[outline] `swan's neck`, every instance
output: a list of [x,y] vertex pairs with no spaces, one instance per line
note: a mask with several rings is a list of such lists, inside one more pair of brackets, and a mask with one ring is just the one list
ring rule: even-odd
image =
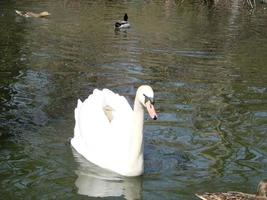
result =
[[133,162],[139,162],[137,161],[143,162],[143,132],[144,114],[144,110],[143,106],[136,97],[135,99],[133,113],[133,129],[131,143],[131,148],[132,158],[134,159]]

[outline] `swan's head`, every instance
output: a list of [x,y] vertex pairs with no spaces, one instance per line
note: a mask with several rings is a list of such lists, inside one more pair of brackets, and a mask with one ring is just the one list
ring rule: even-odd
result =
[[151,118],[155,120],[157,119],[157,115],[154,106],[155,103],[154,98],[154,94],[153,90],[150,86],[146,85],[143,85],[139,87],[136,94],[139,101],[144,107],[146,107],[149,114]]

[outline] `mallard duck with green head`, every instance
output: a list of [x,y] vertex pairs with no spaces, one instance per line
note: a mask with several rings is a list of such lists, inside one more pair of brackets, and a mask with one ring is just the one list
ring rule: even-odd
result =
[[128,16],[126,12],[123,19],[125,20],[117,21],[115,24],[115,29],[117,29],[130,28],[130,24],[128,20]]

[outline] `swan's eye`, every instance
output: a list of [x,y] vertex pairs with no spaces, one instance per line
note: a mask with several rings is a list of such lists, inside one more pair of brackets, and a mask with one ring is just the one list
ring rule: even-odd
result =
[[143,94],[145,98],[145,105],[149,100],[151,104],[154,105],[155,103],[154,99],[145,95],[146,94]]

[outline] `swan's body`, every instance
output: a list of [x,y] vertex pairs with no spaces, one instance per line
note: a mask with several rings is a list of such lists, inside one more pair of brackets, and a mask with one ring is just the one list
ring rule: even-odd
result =
[[142,174],[144,169],[143,148],[143,130],[144,106],[147,107],[150,115],[153,119],[157,119],[153,104],[153,99],[154,95],[151,86],[140,86],[137,91],[133,111],[125,98],[107,89],[100,90],[96,89],[94,91],[83,103],[78,99],[78,104],[75,110],[75,121],[74,136],[71,141],[72,146],[82,155],[88,160],[101,167],[115,172],[125,176],[137,176]]
[[46,17],[50,15],[51,14],[46,11],[41,12],[39,13],[27,12],[15,10],[16,14],[17,14],[19,15],[27,18],[32,17],[39,18]]
[[115,24],[115,29],[119,29],[130,28],[130,23],[128,21],[128,17],[127,12],[124,16],[124,20],[120,21],[117,21]]
[[267,200],[267,180],[264,180],[259,183],[256,195],[239,192],[222,192],[210,193],[196,194],[196,196],[203,200]]

